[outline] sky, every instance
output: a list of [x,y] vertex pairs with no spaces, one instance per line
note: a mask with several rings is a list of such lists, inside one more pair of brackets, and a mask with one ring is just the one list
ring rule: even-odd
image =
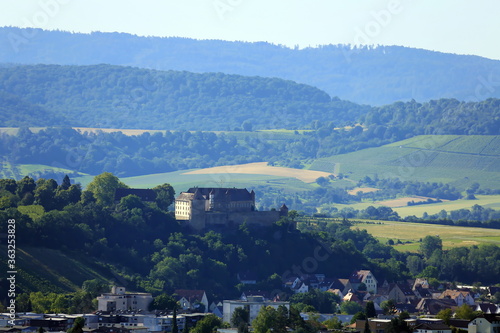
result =
[[329,44],[376,45],[399,45],[450,53],[476,55],[500,60],[500,21],[498,17],[500,10],[500,1],[495,0],[272,0],[31,0],[0,0],[0,26],[30,27],[88,33],[93,31],[112,32],[124,32],[144,36],[170,36],[200,39],[217,39],[233,41],[261,41],[301,48]]

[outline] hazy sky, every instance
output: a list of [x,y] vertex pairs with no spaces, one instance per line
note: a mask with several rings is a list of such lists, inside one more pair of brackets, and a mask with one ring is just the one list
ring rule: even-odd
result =
[[189,37],[193,38],[253,41],[264,41],[291,46],[305,47],[326,44],[339,44],[400,45],[453,53],[478,55],[494,59],[500,59],[500,18],[500,0],[374,0],[370,1],[352,0],[155,0],[0,0],[0,26],[34,27],[82,32],[100,31],[111,32],[117,31],[140,35]]

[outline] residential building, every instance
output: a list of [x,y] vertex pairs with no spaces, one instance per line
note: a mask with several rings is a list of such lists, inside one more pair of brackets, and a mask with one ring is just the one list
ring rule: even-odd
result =
[[415,294],[411,288],[410,285],[403,283],[396,283],[390,285],[390,290],[388,296],[388,298],[393,300],[397,303],[407,303],[417,298]]
[[182,308],[182,309],[205,313],[209,311],[209,305],[206,293],[204,290],[193,290],[179,289],[174,291],[174,295],[178,295],[176,297]]
[[494,314],[484,314],[476,318],[471,321],[468,326],[468,333],[496,333],[500,332],[500,315]]
[[236,308],[247,308],[249,311],[250,323],[254,320],[262,307],[267,306],[271,306],[276,309],[281,305],[285,306],[289,311],[290,307],[290,302],[272,301],[265,301],[263,297],[255,296],[248,296],[247,301],[237,300],[223,300],[223,322],[229,323]]
[[475,305],[475,303],[474,299],[470,293],[471,292],[465,291],[460,291],[447,289],[439,297],[439,299],[450,299],[454,300],[457,306],[461,306],[463,304],[471,305]]
[[148,311],[149,306],[153,300],[152,294],[148,293],[127,293],[125,287],[113,286],[111,292],[103,294],[97,298],[98,302],[98,311],[108,312],[123,311],[140,311]]
[[367,288],[366,290],[371,293],[376,294],[377,294],[377,285],[378,283],[376,279],[372,273],[368,270],[357,270],[352,273],[349,279],[350,282],[353,287],[353,288],[357,290],[361,284],[361,283],[365,284]]

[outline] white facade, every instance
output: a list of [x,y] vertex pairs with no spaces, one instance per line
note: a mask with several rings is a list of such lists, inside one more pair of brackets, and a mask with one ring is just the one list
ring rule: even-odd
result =
[[266,306],[270,306],[276,309],[283,304],[289,311],[290,307],[290,302],[282,302],[264,301],[263,297],[255,296],[250,296],[247,301],[237,300],[223,300],[223,322],[229,323],[236,308],[248,308],[249,310],[250,323],[254,320],[262,307]]
[[377,293],[377,281],[371,272],[368,272],[364,277],[362,280],[362,282],[366,285],[367,289],[367,291],[372,293],[375,294]]
[[500,317],[495,320],[490,321],[483,317],[478,317],[471,321],[468,326],[468,332],[471,333],[496,333],[500,332]]
[[123,287],[112,287],[112,293],[107,293],[103,294],[97,298],[98,302],[98,311],[110,312],[117,311],[136,311],[140,310],[147,311],[151,302],[153,301],[153,296],[149,293],[126,293],[125,288]]

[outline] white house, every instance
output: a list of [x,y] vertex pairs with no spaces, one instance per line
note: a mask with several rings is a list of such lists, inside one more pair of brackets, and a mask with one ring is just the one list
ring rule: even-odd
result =
[[[177,295],[177,299],[181,306],[185,310],[194,310],[200,312],[204,312],[205,313],[209,311],[209,305],[206,293],[204,290],[194,290],[178,289],[173,293]],[[202,311],[200,311],[201,304],[203,308]]]
[[492,314],[484,314],[476,318],[471,321],[468,326],[468,333],[493,333],[500,332],[500,315]]
[[351,275],[349,279],[349,281],[356,291],[361,283],[362,283],[366,285],[367,289],[367,291],[373,294],[377,294],[377,285],[378,283],[376,279],[372,273],[368,270],[357,270],[359,271],[354,271]]

